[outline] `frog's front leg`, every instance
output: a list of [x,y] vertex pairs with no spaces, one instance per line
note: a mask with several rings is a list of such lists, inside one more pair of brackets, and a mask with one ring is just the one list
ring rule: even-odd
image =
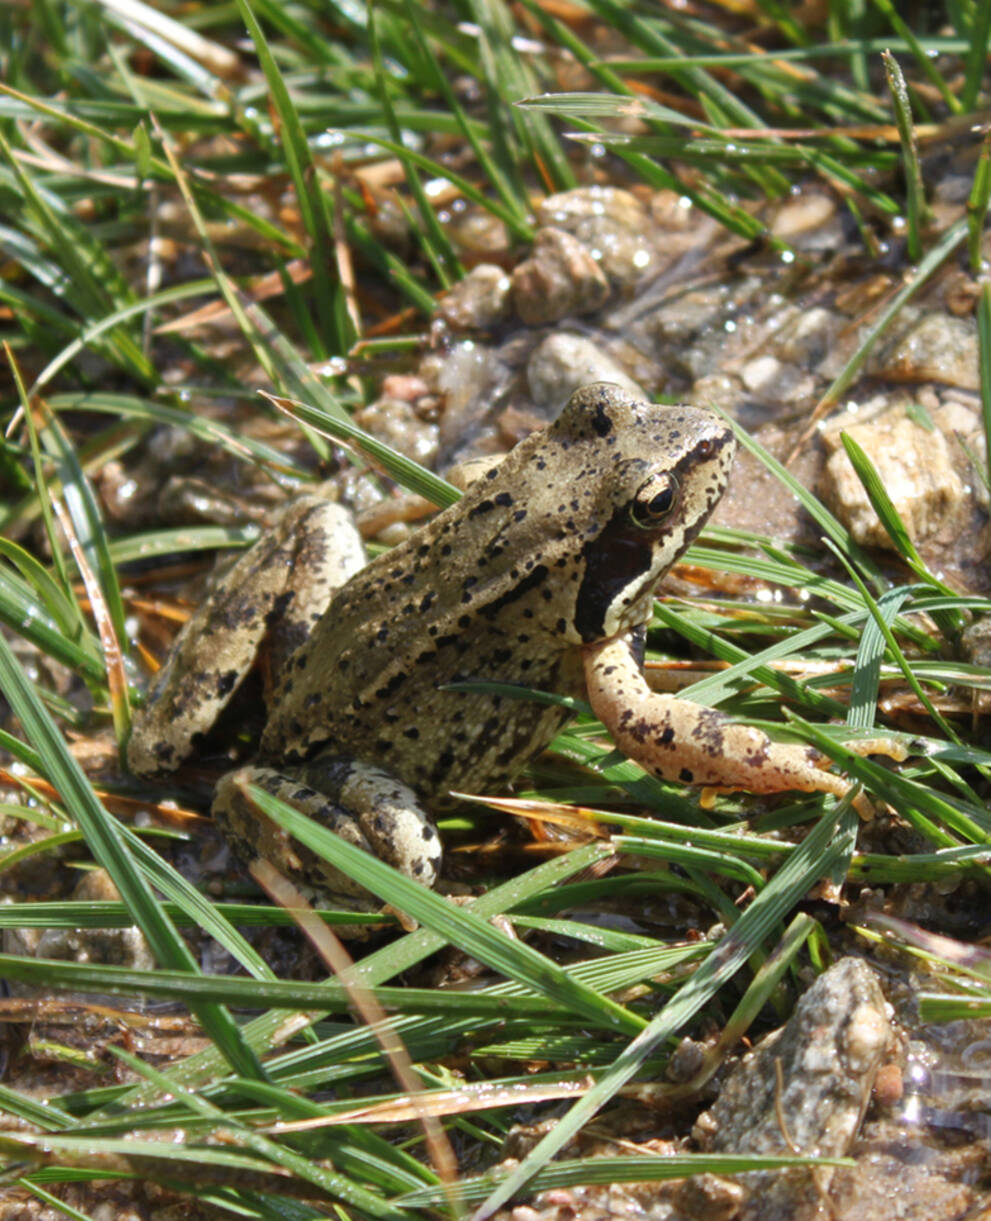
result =
[[[626,639],[617,637],[584,648],[585,670],[589,699],[595,713],[611,733],[618,747],[646,770],[663,779],[712,787],[718,790],[769,793],[791,790],[847,795],[853,784],[847,778],[825,770],[831,761],[814,748],[794,743],[776,743],[760,730],[733,722],[718,711],[669,695],[653,692],[646,682]],[[854,803],[863,818],[874,813],[862,793]]]
[[388,863],[412,879],[432,887],[439,873],[442,853],[439,836],[430,816],[422,809],[413,791],[379,768],[327,752],[302,767],[281,771],[266,767],[244,767],[223,777],[218,785],[212,812],[223,834],[243,859],[263,858],[298,883],[341,898],[349,909],[372,910],[382,905],[364,888],[296,841],[261,812],[245,793],[245,785],[257,785],[353,844]]
[[196,736],[208,732],[255,662],[264,642],[270,673],[281,674],[285,660],[307,637],[314,623],[324,613],[333,592],[365,563],[363,547],[349,514],[340,506],[316,496],[305,496],[289,504],[269,530],[222,576],[180,633],[144,707],[136,712],[126,755],[131,772],[147,777],[175,770],[193,750]]

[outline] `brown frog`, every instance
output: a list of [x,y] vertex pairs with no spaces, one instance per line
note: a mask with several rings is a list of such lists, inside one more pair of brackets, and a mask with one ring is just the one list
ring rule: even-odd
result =
[[431,815],[452,791],[489,792],[503,788],[555,735],[571,715],[562,707],[504,695],[451,689],[452,684],[493,682],[580,696],[586,694],[625,750],[656,774],[690,783],[768,792],[791,788],[845,794],[850,782],[821,768],[829,761],[803,746],[780,744],[709,709],[648,691],[632,641],[650,618],[654,587],[703,527],[725,487],[735,448],[732,430],[707,410],[643,402],[610,383],[580,388],[550,427],[529,437],[475,480],[462,498],[405,542],[365,565],[360,540],[342,508],[309,496],[289,506],[273,529],[239,560],[185,627],[148,703],[137,715],[128,750],[129,766],[140,776],[172,771],[187,757],[235,692],[265,643],[273,678],[257,763],[222,778],[212,807],[230,839],[248,856],[261,856],[360,907],[369,897],[350,879],[292,843],[244,797],[244,783],[258,784],[429,886],[439,873],[441,847]]

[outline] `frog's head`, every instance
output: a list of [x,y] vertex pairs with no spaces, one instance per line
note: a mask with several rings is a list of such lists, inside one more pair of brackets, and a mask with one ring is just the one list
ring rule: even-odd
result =
[[612,384],[598,383],[578,389],[544,438],[557,451],[560,465],[570,464],[577,511],[571,515],[579,538],[571,538],[569,565],[574,564],[565,634],[574,644],[617,636],[648,621],[655,586],[698,534],[723,493],[735,451],[733,431],[714,414],[694,407],[658,405],[636,398]]

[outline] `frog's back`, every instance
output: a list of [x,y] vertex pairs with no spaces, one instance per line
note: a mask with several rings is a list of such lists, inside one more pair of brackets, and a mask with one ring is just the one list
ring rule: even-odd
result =
[[467,568],[465,555],[483,556],[498,550],[502,526],[492,517],[485,538],[458,513],[460,503],[406,543],[377,558],[340,590],[304,645],[293,656],[273,701],[274,708],[261,745],[266,756],[300,762],[325,748],[378,764],[426,796],[453,788],[476,791],[501,783],[550,740],[570,715],[562,709],[502,695],[449,690],[450,685],[490,681],[580,695],[583,682],[577,649],[561,635],[544,630],[529,606],[545,581],[540,560],[525,559],[520,569],[488,576],[483,563]]

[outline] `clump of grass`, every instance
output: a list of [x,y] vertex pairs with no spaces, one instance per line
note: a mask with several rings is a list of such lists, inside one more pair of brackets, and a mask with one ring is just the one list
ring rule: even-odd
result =
[[[286,7],[264,0],[225,6],[19,6],[0,11],[0,179],[6,436],[0,445],[0,619],[25,647],[78,679],[71,698],[25,668],[0,637],[0,684],[20,727],[0,735],[25,796],[4,811],[50,833],[0,858],[6,869],[80,841],[116,883],[119,902],[13,902],[0,908],[3,928],[140,927],[160,967],[145,971],[0,955],[7,976],[42,989],[158,998],[190,1009],[211,1045],[156,1070],[119,1051],[130,1081],[59,1093],[41,1108],[26,1090],[2,1086],[4,1181],[49,1201],[48,1183],[132,1175],[171,1183],[240,1216],[409,1218],[484,1200],[488,1211],[522,1187],[741,1170],[734,1157],[546,1163],[617,1092],[659,1078],[670,1047],[703,1010],[726,1022],[727,1047],[769,1006],[784,1015],[802,962],[829,958],[824,927],[795,909],[815,881],[987,881],[989,818],[983,795],[991,758],[939,704],[948,692],[986,693],[987,670],[956,659],[962,625],[989,612],[987,598],[957,594],[926,569],[866,459],[850,453],[910,577],[896,586],[804,489],[789,483],[841,558],[850,582],[820,576],[799,549],[732,530],[714,530],[688,556],[695,564],[814,594],[797,606],[743,606],[725,597],[659,603],[654,624],[727,664],[687,692],[740,716],[813,741],[911,825],[921,849],[913,856],[859,853],[850,809],[801,798],[744,825],[745,800],[723,799],[713,810],[612,755],[587,713],[557,742],[558,757],[585,765],[580,788],[563,762],[529,796],[551,818],[565,798],[581,801],[587,842],[494,886],[462,909],[419,889],[270,800],[270,814],[418,921],[336,980],[280,982],[238,928],[291,920],[279,906],[211,902],[155,851],[155,832],[132,830],[110,815],[114,786],[96,786],[76,761],[56,721],[90,736],[112,726],[121,737],[139,687],[124,567],[138,560],[245,545],[251,527],[112,532],[92,483],[108,462],[131,459],[155,427],[182,429],[283,486],[308,480],[339,437],[439,505],[453,496],[447,485],[355,431],[348,410],[370,393],[375,357],[401,358],[424,330],[437,293],[461,275],[464,260],[431,201],[438,179],[501,225],[511,248],[531,239],[530,196],[574,186],[587,150],[618,180],[674,189],[739,237],[766,239],[761,207],[812,175],[834,186],[865,234],[905,212],[914,271],[827,393],[823,407],[839,400],[887,324],[966,239],[975,272],[990,189],[986,155],[978,160],[967,220],[932,233],[915,151],[970,129],[980,102],[988,39],[987,6],[953,6],[929,29],[910,30],[891,4],[833,5],[821,30],[771,3],[757,29],[608,0],[589,0],[587,21],[568,21],[527,0],[525,30],[497,0],[432,10],[393,0],[375,6]],[[509,1178],[466,1180],[459,1195],[421,1152],[427,1113],[494,1158],[516,1107],[573,1097],[581,1100]],[[230,362],[184,324],[199,305],[226,321],[237,348],[306,430],[313,458],[288,456],[214,410],[247,395]],[[589,925],[572,914],[591,904],[628,903],[631,895],[681,895],[725,935],[682,943]],[[931,726],[897,772],[850,754],[843,741],[873,729],[883,682],[911,689]],[[394,1096],[380,1030],[351,1023],[356,987],[374,993],[424,1085],[416,1102]],[[394,981],[448,944],[475,958],[490,974],[476,991],[397,986]],[[201,971],[180,931],[187,927],[216,939],[247,974],[218,977]],[[575,947],[567,966],[493,922],[496,917]],[[991,306],[985,290],[980,315],[985,422],[991,436]],[[379,196],[359,171],[367,161],[397,163],[402,189]],[[588,73],[588,91],[562,94],[556,72],[565,53]],[[629,52],[604,59],[591,33],[598,22],[619,33]],[[406,245],[390,247],[379,238],[386,206],[399,208]],[[892,51],[894,109],[875,85],[884,49]],[[632,877],[609,867],[620,852],[652,862]],[[955,1016],[976,997],[973,984],[943,1010]],[[796,661],[833,666],[812,678],[786,665]],[[614,131],[615,118],[639,118],[640,134]],[[470,1057],[472,1081],[447,1065]],[[903,198],[893,171],[902,164],[910,187]],[[347,913],[321,913],[326,924],[354,922]],[[334,379],[313,370],[331,360],[342,370]],[[188,262],[161,253],[170,240]],[[467,155],[449,165],[451,141]],[[529,1060],[555,1067],[520,1073]]]

